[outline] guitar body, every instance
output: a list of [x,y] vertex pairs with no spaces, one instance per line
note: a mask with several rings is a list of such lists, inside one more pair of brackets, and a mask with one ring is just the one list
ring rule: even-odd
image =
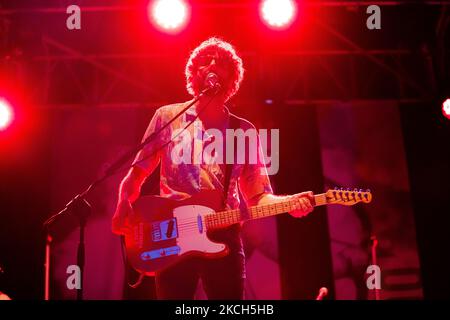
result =
[[214,242],[208,239],[204,216],[221,210],[222,192],[215,190],[205,190],[185,200],[178,201],[158,196],[145,196],[138,199],[133,206],[136,217],[134,221],[130,221],[132,232],[124,237],[129,261],[136,270],[147,275],[151,275],[155,272],[176,263],[187,256],[196,255],[214,258],[226,255],[228,251],[226,244]]

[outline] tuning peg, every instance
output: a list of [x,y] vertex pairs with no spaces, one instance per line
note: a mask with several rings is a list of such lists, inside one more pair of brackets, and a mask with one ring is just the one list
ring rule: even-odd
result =
[[352,190],[354,200],[356,201],[356,198],[358,193],[358,189],[356,188],[354,188],[353,191]]
[[371,190],[370,189],[366,189],[367,194],[368,193],[371,193]]
[[347,195],[348,201],[351,201],[352,193],[354,198],[354,195],[351,189],[352,188],[347,188]]

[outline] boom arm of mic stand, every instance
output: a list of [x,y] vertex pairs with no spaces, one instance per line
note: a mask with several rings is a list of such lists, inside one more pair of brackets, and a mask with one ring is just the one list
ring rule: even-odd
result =
[[106,170],[104,175],[90,184],[86,190],[81,193],[77,195],[59,212],[47,219],[44,223],[44,227],[48,229],[49,225],[59,217],[67,213],[71,205],[75,202],[80,198],[84,198],[92,189],[104,180],[111,176],[115,174],[117,170],[125,164],[128,160],[139,152],[143,147],[149,143],[164,129],[188,109],[198,101],[201,97],[210,92],[217,89],[216,87],[211,87],[204,90],[186,107],[182,110],[176,115],[157,132],[149,136],[145,141],[133,148],[127,152],[116,161]]
[[[50,275],[49,269],[50,253],[51,237],[49,227],[56,219],[68,213],[75,212],[75,215],[79,218],[80,226],[80,239],[77,254],[77,262],[80,269],[81,277],[81,287],[77,292],[77,299],[80,300],[83,298],[83,276],[85,257],[84,232],[87,218],[91,211],[91,205],[85,200],[85,196],[100,183],[118,172],[116,171],[125,164],[130,158],[138,153],[145,145],[149,143],[164,129],[194,104],[203,96],[214,90],[213,94],[216,95],[221,87],[219,86],[205,88],[197,97],[167,123],[157,132],[151,135],[142,143],[127,152],[108,168],[103,176],[92,183],[81,193],[76,195],[63,209],[46,220],[43,225],[47,234],[46,239],[45,287],[45,299],[48,300],[50,295],[49,282],[50,284]],[[133,164],[128,169],[135,165]]]

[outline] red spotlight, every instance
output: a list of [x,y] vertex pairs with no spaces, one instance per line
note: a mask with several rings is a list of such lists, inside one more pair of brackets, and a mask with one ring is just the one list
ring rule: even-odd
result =
[[450,119],[450,98],[449,98],[445,100],[442,105],[442,111],[445,117],[448,117],[446,118]]
[[265,0],[261,2],[260,9],[260,14],[263,20],[270,28],[277,29],[283,29],[288,27],[294,20],[296,13],[297,9],[295,1],[289,0]]
[[1,98],[0,99],[0,131],[5,130],[10,124],[12,122],[13,116],[12,108],[11,107],[7,101]]
[[190,9],[188,5],[185,1],[181,0],[156,0],[150,2],[148,6],[148,14],[149,18],[156,27],[160,30],[167,33],[176,33],[180,31],[185,27],[189,19]]

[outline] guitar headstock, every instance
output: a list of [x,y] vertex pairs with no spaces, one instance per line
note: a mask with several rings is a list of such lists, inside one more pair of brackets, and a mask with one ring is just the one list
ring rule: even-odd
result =
[[347,188],[347,189],[335,187],[334,189],[330,189],[325,193],[327,202],[329,204],[339,204],[349,206],[356,204],[360,202],[366,203],[370,203],[372,199],[372,195],[370,190],[354,189]]

